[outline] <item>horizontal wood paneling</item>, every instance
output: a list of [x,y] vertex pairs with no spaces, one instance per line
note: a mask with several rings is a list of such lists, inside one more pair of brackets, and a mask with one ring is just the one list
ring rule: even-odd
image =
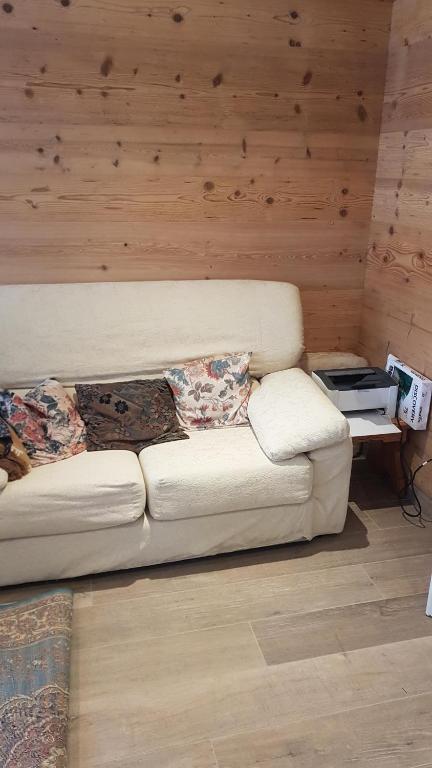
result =
[[[384,364],[388,351],[395,354],[432,379],[432,71],[432,6],[428,0],[397,0],[394,5],[383,119],[365,285],[364,308],[362,328],[361,351],[375,364]],[[409,434],[409,448],[413,467],[432,453],[432,436],[430,431]],[[427,493],[432,493],[432,472],[427,468],[417,476],[419,484]]]
[[355,348],[359,338],[360,301],[374,181],[392,0],[300,0],[288,7],[284,0],[219,2],[194,0],[185,7],[149,6],[135,0],[72,0],[65,2],[14,0],[11,12],[0,9],[0,258],[2,282],[38,282],[202,278],[246,278],[287,280],[298,284],[304,292],[307,343],[311,350]]

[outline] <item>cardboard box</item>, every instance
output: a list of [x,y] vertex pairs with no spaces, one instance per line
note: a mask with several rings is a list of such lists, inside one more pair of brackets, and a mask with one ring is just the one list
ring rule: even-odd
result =
[[427,422],[431,399],[432,387],[432,381],[416,371],[390,353],[387,358],[386,369],[391,376],[397,381],[399,386],[397,416],[415,430],[423,430],[427,428]]

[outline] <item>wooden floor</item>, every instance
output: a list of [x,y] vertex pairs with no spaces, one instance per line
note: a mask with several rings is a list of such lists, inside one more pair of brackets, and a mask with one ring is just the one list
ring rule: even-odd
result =
[[[405,521],[397,507],[363,508],[353,501],[344,533],[306,543],[149,569],[100,576],[74,581],[75,599],[71,705],[70,768],[298,768],[432,768],[432,620],[425,616],[426,593],[432,568],[432,524],[421,529]],[[6,589],[0,595],[2,601],[39,589]],[[357,483],[367,500],[365,479]]]

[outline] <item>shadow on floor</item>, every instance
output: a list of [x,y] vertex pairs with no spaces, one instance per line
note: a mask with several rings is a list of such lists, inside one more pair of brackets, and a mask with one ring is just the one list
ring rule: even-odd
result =
[[[244,568],[262,564],[310,558],[319,553],[367,548],[369,544],[367,528],[353,510],[349,508],[343,533],[321,536],[309,541],[277,545],[250,550],[222,554],[191,560],[157,565],[122,571],[113,571],[113,575],[121,575],[122,583],[125,587],[141,579],[154,580],[178,577]],[[383,478],[374,474],[363,460],[354,460],[349,500],[355,502],[361,511],[398,506],[398,500]],[[103,591],[111,588],[110,580],[96,574],[92,578],[94,591]],[[79,588],[79,581],[88,582],[89,575],[69,580]]]
[[[321,536],[309,541],[275,545],[256,549],[230,553],[222,553],[217,555],[173,563],[168,563],[130,570],[122,572],[122,583],[126,586],[142,578],[151,580],[164,579],[168,577],[182,577],[194,574],[201,574],[253,566],[269,562],[279,562],[311,557],[316,554],[323,551],[330,552],[369,547],[367,528],[352,510],[348,509],[345,527],[343,532],[339,534]],[[98,591],[110,589],[111,585],[102,579],[98,582],[97,577],[93,583],[93,590]]]
[[362,511],[374,510],[384,508],[399,506],[399,500],[395,491],[393,491],[385,477],[372,471],[366,460],[360,458],[353,461],[350,489],[350,501],[355,502]]
[[[252,566],[269,562],[278,562],[311,557],[320,552],[332,552],[345,550],[367,548],[369,544],[367,528],[352,510],[348,509],[345,527],[341,534],[321,536],[309,541],[277,545],[238,552],[222,554],[174,563],[169,563],[122,572],[125,584],[144,578],[154,580],[162,578],[200,574]],[[389,486],[385,478],[372,472],[366,461],[360,459],[353,461],[353,466],[349,500],[355,502],[361,511],[398,506],[398,498]],[[93,590],[102,590],[110,588],[110,585],[94,579]]]

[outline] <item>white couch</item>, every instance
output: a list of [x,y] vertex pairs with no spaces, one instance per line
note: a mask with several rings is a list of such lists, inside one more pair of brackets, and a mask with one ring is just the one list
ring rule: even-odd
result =
[[77,382],[122,380],[159,375],[165,366],[214,353],[252,351],[251,373],[263,382],[250,399],[251,426],[192,432],[190,439],[151,446],[137,455],[126,451],[85,452],[70,459],[33,469],[29,475],[0,489],[0,585],[51,579],[153,564],[305,539],[342,530],[346,514],[352,452],[346,421],[304,372],[295,367],[303,351],[302,315],[298,289],[290,284],[258,281],[169,281],[162,282],[0,286],[0,320],[3,330],[0,346],[0,386],[20,391],[51,375],[71,388]]

